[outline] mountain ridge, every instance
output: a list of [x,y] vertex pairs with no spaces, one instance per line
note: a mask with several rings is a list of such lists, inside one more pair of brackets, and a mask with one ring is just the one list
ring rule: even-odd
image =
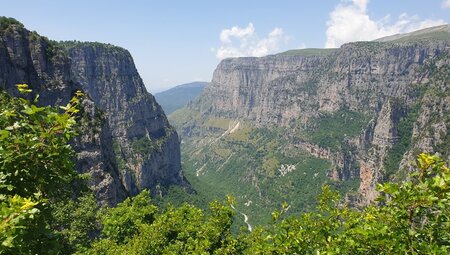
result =
[[186,104],[200,94],[203,90],[205,86],[207,86],[208,82],[203,82],[197,81],[193,82],[179,85],[176,86],[161,92],[155,93],[155,97],[158,102],[163,108],[166,114],[170,114],[176,110],[188,105]]
[[[376,196],[375,184],[386,180],[401,179],[409,169],[417,151],[439,153],[445,158],[449,157],[446,145],[448,140],[449,112],[448,68],[450,63],[450,38],[430,39],[416,38],[412,40],[392,42],[355,42],[346,44],[326,55],[311,54],[307,56],[296,54],[260,57],[230,58],[221,61],[215,71],[211,82],[201,95],[184,108],[171,114],[169,119],[178,129],[182,138],[183,167],[191,182],[207,182],[219,185],[224,192],[234,193],[242,205],[252,201],[251,206],[240,206],[239,211],[249,215],[251,224],[262,219],[258,214],[262,210],[276,209],[280,199],[292,204],[292,212],[303,210],[312,206],[297,196],[307,197],[319,190],[324,183],[329,183],[342,190],[348,201],[356,205],[369,204]],[[240,127],[231,133],[229,128],[238,122]]]
[[446,25],[435,26],[430,28],[426,28],[414,31],[407,33],[402,33],[384,37],[375,40],[373,41],[379,42],[402,41],[402,40],[415,39],[415,40],[422,39],[444,39],[449,37],[450,35],[450,24],[444,24]]
[[164,113],[151,94],[147,92],[137,71],[130,53],[125,49],[108,44],[67,42],[59,43],[48,39],[25,29],[22,23],[12,19],[2,18],[0,26],[0,87],[12,95],[18,95],[14,84],[27,83],[34,93],[40,95],[40,105],[59,105],[67,103],[75,90],[83,90],[87,96],[83,105],[80,132],[80,136],[75,139],[74,146],[77,150],[76,167],[77,171],[91,173],[90,183],[100,203],[114,205],[130,195],[135,195],[144,189],[150,188],[154,193],[163,192],[166,187],[172,184],[187,186],[181,172],[178,135],[168,122]]

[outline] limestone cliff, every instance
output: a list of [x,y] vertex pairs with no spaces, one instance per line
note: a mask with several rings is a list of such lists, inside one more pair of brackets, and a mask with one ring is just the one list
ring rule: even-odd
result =
[[180,157],[178,136],[175,130],[170,126],[162,109],[156,102],[153,96],[147,92],[143,83],[135,67],[131,56],[128,51],[117,47],[100,44],[84,43],[65,43],[70,61],[70,74],[74,82],[81,84],[83,89],[93,100],[99,108],[105,111],[111,129],[115,152],[123,183],[128,192],[135,195],[145,188],[155,188],[159,185],[166,186],[170,184],[182,184],[183,179],[180,170]]
[[96,43],[63,42],[57,43],[25,29],[21,23],[11,19],[3,19],[0,28],[0,88],[7,90],[11,94],[16,94],[15,83],[28,83],[35,94],[40,93],[40,104],[54,105],[67,103],[74,91],[79,89],[85,92],[87,96],[83,103],[83,115],[80,119],[81,127],[81,135],[73,141],[77,154],[77,171],[91,173],[92,178],[91,183],[99,202],[113,204],[122,200],[128,195],[134,195],[143,189],[149,188],[154,192],[160,192],[163,187],[172,184],[185,185],[181,173],[178,135],[168,122],[164,113],[151,94],[147,92],[128,51],[112,45]]
[[[199,112],[203,116],[212,116],[249,121],[255,126],[268,128],[285,127],[292,133],[304,133],[299,137],[291,137],[291,143],[308,151],[313,155],[330,160],[334,164],[328,176],[339,179],[361,178],[359,192],[363,195],[363,203],[375,198],[374,183],[390,178],[399,178],[398,164],[402,159],[401,170],[411,166],[411,161],[417,151],[437,152],[448,158],[449,94],[450,25],[446,25],[399,37],[386,38],[381,41],[348,43],[338,49],[326,50],[301,50],[259,58],[233,58],[223,60],[216,69],[212,80],[198,99],[189,105],[189,109]],[[319,125],[324,116],[334,116],[335,120],[341,113],[358,113],[358,118],[367,120],[363,128],[351,134],[344,134],[337,147],[331,148],[315,143],[314,137],[323,132],[326,127]],[[191,133],[196,124],[182,127]],[[391,165],[396,159],[398,165]],[[321,141],[326,145],[328,141]]]

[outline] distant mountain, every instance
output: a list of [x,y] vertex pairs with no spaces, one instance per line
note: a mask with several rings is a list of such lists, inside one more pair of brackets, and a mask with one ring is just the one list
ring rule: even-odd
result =
[[381,42],[405,42],[417,40],[445,40],[450,38],[450,26],[448,23],[447,25],[443,25],[419,30],[408,33],[398,34],[377,39],[374,41]]
[[201,93],[206,85],[209,84],[206,82],[193,82],[191,83],[183,84],[155,94],[155,97],[157,101],[162,107],[164,111],[167,115],[187,105],[187,103]]

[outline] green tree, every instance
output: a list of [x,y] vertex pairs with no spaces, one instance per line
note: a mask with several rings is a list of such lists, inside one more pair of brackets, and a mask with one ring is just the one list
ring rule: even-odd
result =
[[108,209],[102,218],[103,236],[95,241],[90,249],[80,252],[87,254],[448,254],[450,250],[450,170],[439,157],[426,154],[420,154],[417,163],[417,172],[411,174],[408,181],[400,183],[386,183],[378,186],[379,196],[375,203],[361,209],[351,207],[344,203],[337,193],[328,186],[324,186],[315,210],[301,215],[284,218],[288,205],[284,203],[281,210],[273,213],[273,224],[256,228],[253,232],[242,230],[237,236],[232,234],[230,230],[233,223],[234,211],[231,206],[234,201],[230,198],[226,204],[211,202],[209,214],[191,205],[185,204],[178,208],[172,207],[161,213],[150,202],[147,191],[136,197],[133,201],[129,199],[120,204],[116,208]]
[[327,187],[323,189],[316,211],[304,214],[299,217],[292,217],[284,219],[272,226],[257,228],[251,235],[241,237],[240,242],[244,243],[247,254],[392,254],[450,254],[450,170],[439,157],[426,154],[420,154],[417,161],[417,172],[411,174],[408,181],[400,183],[387,183],[377,185],[380,193],[376,203],[359,210],[342,203],[338,196]]
[[106,211],[101,217],[103,227],[102,232],[102,236],[120,244],[126,242],[136,234],[140,226],[144,224],[151,224],[154,220],[155,215],[158,209],[157,207],[151,204],[150,193],[146,190],[145,190],[133,198],[128,198],[114,208],[108,208]]
[[[133,198],[128,198],[113,208],[98,209],[93,194],[88,192],[79,192],[73,197],[69,196],[80,177],[73,169],[73,152],[68,142],[74,134],[79,92],[66,106],[59,109],[51,107],[39,107],[24,98],[13,98],[0,91],[0,224],[0,254],[157,254],[450,254],[450,170],[439,157],[428,154],[420,154],[417,159],[417,171],[411,174],[407,180],[401,183],[388,182],[378,185],[379,196],[373,204],[363,208],[354,208],[345,203],[329,186],[324,186],[315,210],[298,216],[285,217],[288,205],[283,202],[281,210],[273,213],[272,225],[257,227],[252,233],[244,229],[236,235],[232,234],[231,228],[235,214],[233,207],[234,199],[229,197],[226,203],[212,202],[207,212],[188,204],[177,207],[170,206],[162,212],[151,202],[149,191],[145,191]],[[19,90],[24,93],[31,92],[26,85],[19,85]]]
[[234,210],[229,206],[214,201],[210,206],[210,214],[205,214],[202,210],[190,205],[185,204],[177,208],[171,207],[161,213],[157,213],[157,208],[149,203],[148,191],[142,193],[131,200],[127,199],[115,208],[109,209],[102,219],[102,223],[104,227],[102,237],[94,243],[91,249],[84,253],[89,254],[234,254],[238,252],[237,242],[231,233],[231,226],[233,222]]
[[[74,152],[68,142],[74,134],[75,116],[78,111],[80,92],[75,95],[66,106],[60,109],[53,107],[36,107],[38,96],[31,102],[24,98],[17,98],[11,97],[4,92],[0,92],[0,210],[1,214],[0,239],[0,254],[24,254],[49,253],[56,252],[57,244],[56,239],[49,226],[51,215],[49,203],[57,200],[68,191],[66,187],[78,175],[74,170],[73,156]],[[26,84],[19,84],[18,88],[21,93],[26,94],[31,92]]]
[[93,239],[98,235],[99,229],[99,224],[98,205],[92,192],[85,192],[80,194],[75,198],[65,198],[50,204],[52,216],[52,222],[50,222],[50,226],[53,231],[58,237],[58,241],[60,245],[59,254],[72,254],[77,251],[82,251],[88,247]]

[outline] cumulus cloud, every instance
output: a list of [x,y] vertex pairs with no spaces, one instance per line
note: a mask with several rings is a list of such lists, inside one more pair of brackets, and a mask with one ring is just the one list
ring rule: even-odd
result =
[[445,9],[446,8],[450,8],[450,0],[443,0],[441,6],[441,7]]
[[[420,20],[417,15],[409,15],[405,13],[401,14],[394,22],[390,22],[390,15],[387,15],[380,20],[374,20],[367,14],[367,7],[369,0],[356,0],[348,1],[343,0],[330,14],[327,23],[326,37],[327,37],[325,48],[333,48],[338,47],[344,43],[354,41],[364,41],[376,39],[382,37],[400,33],[404,33],[433,26],[441,25],[447,23],[443,20],[432,20],[430,19]],[[449,2],[450,5],[450,0],[445,0],[445,3]]]
[[222,43],[231,43],[232,36],[238,39],[245,39],[250,37],[254,35],[255,31],[254,26],[252,23],[248,23],[250,24],[245,28],[241,28],[237,26],[232,27],[231,29],[223,29],[220,35],[220,39]]
[[285,43],[288,39],[288,37],[281,28],[274,28],[265,38],[259,38],[255,31],[255,26],[250,22],[247,27],[242,28],[237,26],[227,29],[223,29],[220,34],[221,45],[218,49],[213,48],[217,58],[222,59],[232,57],[254,56],[257,57],[264,56],[278,50],[281,44]]

